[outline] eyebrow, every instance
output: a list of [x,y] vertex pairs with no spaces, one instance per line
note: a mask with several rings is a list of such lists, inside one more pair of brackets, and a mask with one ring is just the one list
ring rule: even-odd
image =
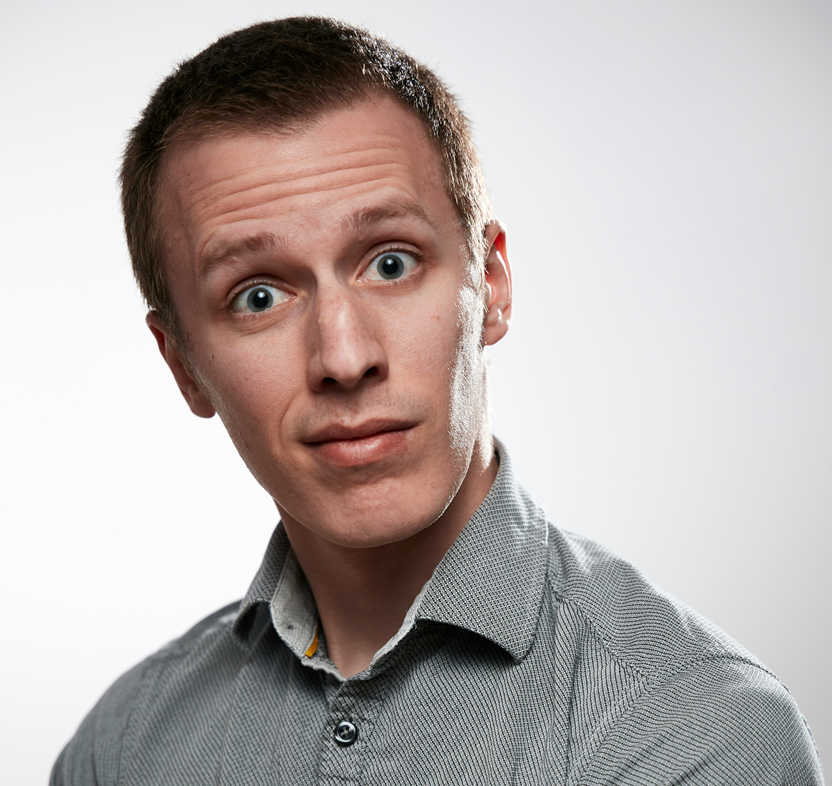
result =
[[242,254],[257,254],[285,247],[285,242],[283,238],[270,232],[261,232],[256,234],[228,242],[221,242],[201,255],[198,267],[198,275],[203,278],[207,277],[217,268],[225,264],[231,259]]
[[[226,242],[220,242],[202,254],[198,264],[198,276],[205,279],[216,269],[238,256],[248,254],[257,254],[285,249],[287,244],[284,238],[271,232],[265,231],[257,234]],[[361,209],[344,217],[341,221],[342,230],[358,232],[367,230],[374,226],[387,220],[411,217],[435,230],[436,225],[422,206],[417,203],[404,200],[393,200],[385,204]]]
[[349,230],[358,231],[366,230],[377,224],[386,220],[410,217],[436,230],[435,223],[420,204],[405,200],[396,199],[379,206],[360,209],[342,219],[342,227]]

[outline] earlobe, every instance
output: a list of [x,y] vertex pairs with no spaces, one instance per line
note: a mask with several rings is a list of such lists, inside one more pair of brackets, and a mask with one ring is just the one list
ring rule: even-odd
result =
[[505,228],[498,221],[492,221],[486,229],[486,239],[488,243],[485,265],[486,286],[488,299],[483,328],[483,341],[485,345],[494,345],[506,334],[511,314],[512,298],[511,270],[507,252]]
[[215,410],[197,384],[188,370],[181,357],[179,348],[156,311],[149,311],[145,320],[156,341],[162,355],[170,369],[181,392],[191,410],[194,414],[204,418],[210,418],[215,414]]

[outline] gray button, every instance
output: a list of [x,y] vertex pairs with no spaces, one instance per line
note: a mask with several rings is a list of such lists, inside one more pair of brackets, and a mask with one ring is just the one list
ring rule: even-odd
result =
[[348,721],[343,720],[337,724],[334,734],[335,741],[340,745],[347,746],[355,742],[358,736],[358,731],[355,725],[354,725]]

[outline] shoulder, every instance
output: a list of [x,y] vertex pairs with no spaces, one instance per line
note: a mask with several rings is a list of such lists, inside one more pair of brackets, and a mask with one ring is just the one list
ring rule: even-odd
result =
[[769,672],[743,661],[720,658],[696,663],[651,686],[610,731],[599,747],[584,778],[586,784],[619,784],[623,786],[643,786],[671,781],[698,784],[739,782],[763,785],[818,786],[823,783],[819,759],[810,731],[787,689]]
[[591,628],[613,656],[648,678],[666,676],[697,661],[724,657],[763,667],[753,655],[705,618],[650,583],[636,567],[590,539],[549,527],[549,585],[554,600],[563,607],[562,613],[574,615]]
[[[549,579],[552,606],[559,624],[569,631],[576,651],[594,651],[594,669],[614,668],[626,673],[627,696],[616,705],[615,718],[607,718],[585,776],[584,783],[649,784],[673,771],[681,781],[693,783],[730,782],[742,774],[750,784],[822,784],[818,758],[810,732],[789,691],[758,659],[709,621],[652,585],[634,566],[590,540],[551,528],[549,534]],[[598,652],[602,652],[606,667],[598,663]]]
[[50,782],[53,786],[60,784],[115,783],[129,730],[138,725],[164,684],[175,681],[183,670],[191,673],[211,668],[216,660],[224,661],[243,654],[231,638],[231,628],[239,606],[238,602],[220,609],[199,622],[184,634],[135,666],[119,678],[103,695],[84,720],[55,763]]

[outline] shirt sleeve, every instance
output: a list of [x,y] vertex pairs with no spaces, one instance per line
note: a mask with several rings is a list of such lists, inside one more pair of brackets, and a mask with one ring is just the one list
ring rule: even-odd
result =
[[640,699],[613,729],[600,747],[580,782],[586,786],[653,786],[675,784],[698,786],[722,784],[753,784],[757,786],[822,786],[823,780],[818,754],[808,727],[787,689],[771,674],[755,665],[734,660],[712,659],[695,665],[662,681]]

